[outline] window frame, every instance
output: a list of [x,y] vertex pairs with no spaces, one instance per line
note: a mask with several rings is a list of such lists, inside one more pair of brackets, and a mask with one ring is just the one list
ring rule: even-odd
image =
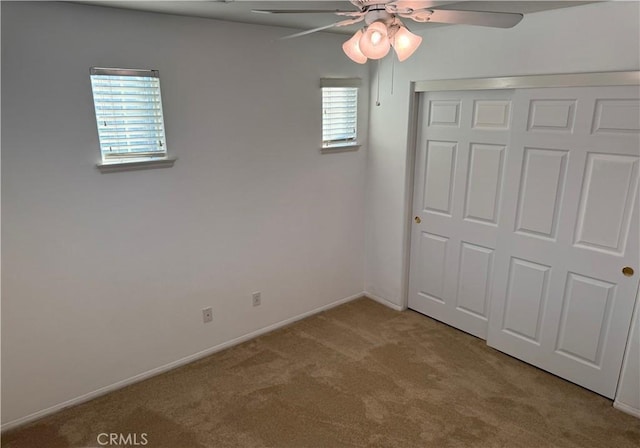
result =
[[[321,144],[321,152],[335,152],[356,150],[361,146],[359,132],[359,121],[358,117],[360,112],[360,94],[361,78],[323,78],[320,80],[322,109],[321,126],[322,133]],[[324,88],[341,88],[356,89],[355,112],[354,116],[355,124],[355,134],[353,140],[340,140],[324,141],[325,116],[324,97]]]
[[[92,101],[94,108],[94,113],[99,144],[100,160],[95,166],[103,173],[109,172],[171,167],[177,159],[174,157],[169,157],[166,141],[166,135],[160,83],[159,70],[91,67],[90,72],[90,77],[92,93]],[[159,147],[165,147],[163,152],[158,151],[158,156],[152,155],[157,149],[144,153],[140,157],[124,156],[120,158],[114,157],[112,161],[105,158],[103,136],[101,133],[100,122],[101,118],[96,100],[96,94],[94,82],[95,75],[102,76],[134,77],[157,78],[157,93],[154,89],[150,96],[156,97],[159,104],[159,112],[160,124],[156,131],[160,139]],[[118,154],[135,154],[135,152],[123,152]]]

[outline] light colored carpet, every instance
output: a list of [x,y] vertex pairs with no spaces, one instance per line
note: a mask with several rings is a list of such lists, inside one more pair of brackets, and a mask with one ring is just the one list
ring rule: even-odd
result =
[[640,447],[640,421],[613,408],[609,400],[489,348],[485,342],[411,311],[395,312],[367,299],[359,299],[178,369],[61,412],[2,436],[2,447],[76,447],[99,446],[95,438],[102,432],[147,433],[148,447],[186,448],[211,447],[513,447]]

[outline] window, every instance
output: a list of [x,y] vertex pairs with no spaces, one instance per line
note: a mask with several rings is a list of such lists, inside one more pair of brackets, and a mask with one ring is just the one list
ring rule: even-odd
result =
[[357,138],[358,87],[359,83],[359,79],[321,79],[322,95],[322,147],[326,149],[346,147],[358,145]]
[[91,80],[102,162],[99,166],[120,165],[126,164],[145,165],[150,162],[167,161],[167,153],[162,106],[159,75],[157,70],[140,70],[91,68]]

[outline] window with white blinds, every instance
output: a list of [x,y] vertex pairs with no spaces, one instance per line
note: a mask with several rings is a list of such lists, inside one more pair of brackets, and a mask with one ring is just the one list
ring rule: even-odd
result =
[[322,87],[322,131],[323,147],[328,148],[340,146],[348,146],[357,144],[357,119],[358,87]]
[[115,163],[138,162],[148,160],[166,159],[167,155],[159,76],[156,70],[138,70],[91,68],[91,81],[100,146],[103,164]]

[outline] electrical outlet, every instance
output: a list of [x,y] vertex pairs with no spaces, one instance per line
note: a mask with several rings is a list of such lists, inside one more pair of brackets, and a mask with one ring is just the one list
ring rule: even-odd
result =
[[254,292],[252,295],[252,303],[254,307],[262,305],[261,304],[261,292],[257,291],[259,292]]
[[207,307],[207,308],[202,309],[202,314],[204,324],[205,323],[212,322],[212,309],[211,307]]

